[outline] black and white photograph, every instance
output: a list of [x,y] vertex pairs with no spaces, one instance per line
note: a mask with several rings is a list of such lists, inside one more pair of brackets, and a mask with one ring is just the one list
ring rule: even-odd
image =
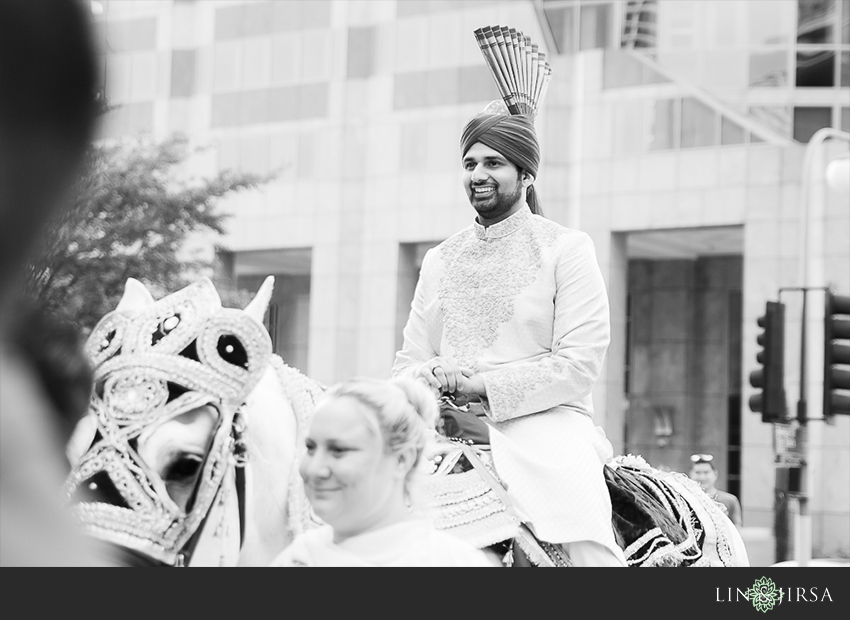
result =
[[[830,572],[789,569],[850,568],[850,0],[0,0],[0,567],[738,568],[742,571],[693,578],[689,600],[716,613],[830,614],[850,600]],[[635,579],[606,571],[606,587]]]

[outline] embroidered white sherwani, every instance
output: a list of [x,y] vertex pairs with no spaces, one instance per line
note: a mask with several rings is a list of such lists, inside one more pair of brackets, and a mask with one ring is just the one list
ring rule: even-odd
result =
[[483,377],[487,394],[485,409],[492,424],[490,436],[493,462],[512,500],[527,517],[536,535],[543,540],[561,544],[584,540],[595,541],[619,552],[611,527],[611,503],[601,467],[614,454],[610,443],[592,421],[591,390],[599,375],[610,338],[608,297],[590,236],[567,228],[524,209],[487,229],[476,222],[426,253],[405,330],[403,349],[397,353],[392,375],[411,374],[422,364],[437,356],[453,357],[460,366],[472,368]]

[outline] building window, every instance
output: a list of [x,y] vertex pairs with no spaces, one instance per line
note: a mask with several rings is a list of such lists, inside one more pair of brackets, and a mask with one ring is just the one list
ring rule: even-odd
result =
[[351,27],[348,32],[348,56],[347,77],[352,78],[367,78],[375,73],[375,49],[376,31],[375,27]]
[[794,125],[793,138],[798,141],[804,143],[808,142],[815,132],[822,128],[831,126],[832,109],[828,107],[794,107]]
[[415,290],[425,253],[432,248],[439,244],[442,240],[412,243],[403,243],[399,245],[399,257],[397,281],[396,322],[396,350],[400,350],[403,346],[403,330],[408,320]]
[[287,249],[235,252],[219,252],[217,256],[216,279],[223,295],[254,295],[268,275],[276,277],[273,293],[264,321],[272,341],[274,353],[280,355],[287,364],[308,374],[312,250],[308,248]]
[[721,145],[742,144],[746,142],[746,133],[743,127],[725,117],[721,117]]
[[682,106],[681,137],[681,148],[688,148],[712,146],[718,144],[718,113],[693,97],[688,97],[683,99]]
[[171,92],[170,93],[172,98],[193,96],[195,94],[197,50],[172,50]]
[[558,53],[563,54],[575,53],[578,49],[576,30],[575,17],[577,10],[575,6],[561,6],[559,7],[545,7],[544,9],[547,22],[553,36]]
[[825,44],[834,42],[834,30],[836,7],[835,0],[798,0],[797,31],[797,44]]
[[632,48],[653,48],[657,46],[657,0],[629,0],[625,9],[624,24],[621,42],[621,47]]
[[[755,106],[750,108],[749,115],[756,120],[784,136],[791,137],[792,133],[792,114],[790,108],[782,106]],[[753,141],[761,141],[753,136]]]
[[831,50],[802,50],[798,48],[796,59],[796,87],[831,87],[835,85],[835,60],[836,52]]
[[842,0],[841,5],[842,12],[840,22],[840,29],[841,33],[840,38],[841,45],[846,45],[850,44],[850,0]]
[[616,31],[615,7],[620,7],[619,3],[595,0],[543,0],[543,11],[558,54],[569,54],[584,50],[611,47],[619,38]]
[[831,0],[800,0],[797,5],[797,17],[796,86],[802,88],[814,87],[825,88],[847,85],[847,73],[845,56],[847,51],[846,31],[850,22],[850,2]]
[[791,45],[793,33],[793,4],[757,1],[748,1],[749,42],[752,47],[771,46],[782,46],[787,47]]
[[612,30],[613,18],[613,5],[605,3],[580,7],[580,20],[579,49],[584,50],[610,47],[613,42]]
[[758,88],[771,87],[785,87],[789,86],[788,73],[788,51],[758,51],[750,53],[749,62],[749,86]]
[[673,149],[679,146],[678,140],[681,109],[681,99],[659,99],[649,102],[650,108],[648,121],[650,138],[649,147],[650,151]]

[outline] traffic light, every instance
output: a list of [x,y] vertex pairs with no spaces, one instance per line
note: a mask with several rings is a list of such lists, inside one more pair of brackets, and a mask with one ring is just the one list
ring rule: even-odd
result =
[[850,296],[835,295],[831,290],[827,290],[824,320],[824,351],[823,414],[826,421],[831,421],[833,416],[837,414],[850,415],[850,369],[838,367],[850,365],[850,316],[840,316],[850,314]]
[[764,348],[757,354],[757,360],[762,367],[750,373],[750,383],[752,387],[761,388],[761,392],[749,397],[749,407],[753,412],[761,413],[763,422],[773,423],[786,421],[786,400],[784,386],[784,323],[785,307],[783,303],[769,301],[766,305],[766,313],[758,319],[758,325],[765,330],[758,335],[757,342]]

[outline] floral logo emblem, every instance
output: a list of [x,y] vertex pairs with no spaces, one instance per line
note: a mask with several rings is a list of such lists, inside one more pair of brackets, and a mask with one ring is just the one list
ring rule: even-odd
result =
[[754,584],[747,592],[747,596],[757,610],[765,613],[781,601],[784,593],[781,589],[777,590],[776,586],[770,578],[763,577],[760,579],[756,580]]

